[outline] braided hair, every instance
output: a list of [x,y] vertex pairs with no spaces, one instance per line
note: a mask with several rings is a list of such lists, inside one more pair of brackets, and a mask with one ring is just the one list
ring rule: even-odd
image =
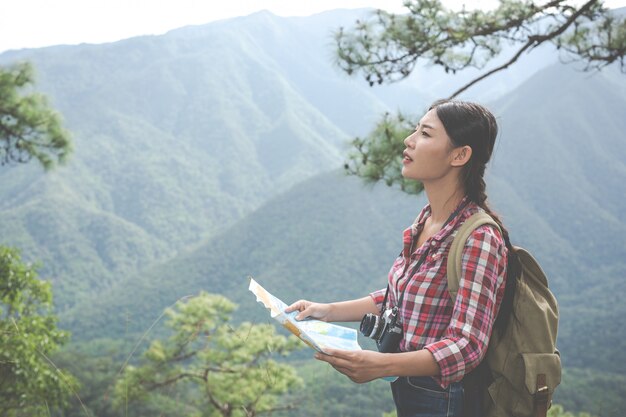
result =
[[469,200],[474,202],[493,218],[500,228],[508,250],[505,291],[498,315],[493,327],[502,333],[505,329],[512,310],[516,284],[521,272],[521,265],[511,243],[508,231],[504,226],[500,218],[490,207],[487,201],[486,186],[484,179],[486,164],[490,160],[498,131],[496,119],[490,111],[481,105],[475,103],[456,100],[439,100],[432,104],[429,110],[435,109],[437,116],[442,123],[454,147],[469,146],[473,150],[468,162],[463,166],[460,177],[463,188]]

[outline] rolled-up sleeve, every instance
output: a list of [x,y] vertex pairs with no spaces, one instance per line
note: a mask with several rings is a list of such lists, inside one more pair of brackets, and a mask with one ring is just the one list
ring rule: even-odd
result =
[[443,387],[460,380],[480,363],[486,352],[495,319],[503,293],[506,268],[507,250],[500,231],[490,225],[485,225],[476,229],[469,237],[462,254],[462,264],[459,288],[450,323],[442,339],[423,347],[432,353],[440,368],[441,374],[434,379]]
[[373,300],[376,305],[378,310],[380,311],[381,310],[383,301],[386,290],[386,288],[385,288],[377,290],[371,293],[370,292],[370,296]]

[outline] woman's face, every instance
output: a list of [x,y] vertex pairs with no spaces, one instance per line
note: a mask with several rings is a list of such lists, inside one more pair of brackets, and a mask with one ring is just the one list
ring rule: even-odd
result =
[[440,179],[448,174],[454,168],[451,166],[453,146],[448,136],[442,123],[437,116],[436,109],[432,109],[425,114],[416,127],[416,130],[409,136],[404,141],[406,148],[403,154],[403,162],[402,174],[404,178],[418,180],[424,182]]

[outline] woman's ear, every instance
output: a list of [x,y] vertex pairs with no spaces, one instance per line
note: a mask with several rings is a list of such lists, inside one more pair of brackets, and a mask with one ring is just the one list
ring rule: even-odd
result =
[[472,153],[472,148],[467,145],[459,147],[452,150],[452,158],[451,165],[457,167],[463,166],[470,160]]

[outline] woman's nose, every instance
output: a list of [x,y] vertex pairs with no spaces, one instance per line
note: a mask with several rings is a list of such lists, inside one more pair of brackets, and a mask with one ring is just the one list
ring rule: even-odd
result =
[[405,146],[410,147],[412,147],[413,143],[413,134],[412,134],[408,136],[404,139],[404,142]]

